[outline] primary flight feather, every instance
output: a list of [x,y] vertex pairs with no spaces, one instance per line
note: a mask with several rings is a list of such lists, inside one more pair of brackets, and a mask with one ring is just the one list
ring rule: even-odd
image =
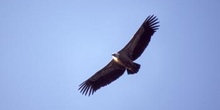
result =
[[120,77],[127,69],[127,71],[128,74],[134,74],[138,72],[140,68],[140,64],[133,62],[135,60],[139,57],[140,57],[143,52],[149,43],[153,34],[157,30],[159,26],[158,24],[159,22],[157,17],[153,15],[149,16],[148,16],[133,37],[125,47],[118,52],[114,54],[112,54],[113,59],[103,68],[97,72],[92,76],[88,79],[79,85],[79,89],[82,94],[87,95],[89,96],[102,87],[107,85],[109,84]]

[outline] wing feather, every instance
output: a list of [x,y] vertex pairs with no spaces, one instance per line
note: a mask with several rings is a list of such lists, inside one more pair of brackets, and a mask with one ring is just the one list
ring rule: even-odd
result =
[[114,61],[112,60],[111,62],[107,64],[107,65],[92,76],[88,79],[79,85],[79,89],[82,94],[90,96],[91,95],[97,90],[104,86],[108,85],[109,84],[120,77],[124,72],[125,70],[125,68]]
[[157,17],[153,15],[149,16],[148,16],[136,33],[135,33],[133,37],[129,42],[123,49],[119,51],[119,53],[122,52],[127,52],[130,56],[132,60],[136,60],[139,56],[140,57],[143,52],[149,43],[151,39],[151,37],[158,28],[159,27],[158,22],[159,24]]

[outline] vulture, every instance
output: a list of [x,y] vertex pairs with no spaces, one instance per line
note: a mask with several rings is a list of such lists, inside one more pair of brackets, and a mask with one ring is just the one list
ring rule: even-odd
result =
[[119,78],[126,70],[129,75],[134,74],[138,72],[140,68],[140,64],[133,62],[139,57],[140,57],[143,52],[148,45],[154,32],[159,28],[158,22],[159,23],[157,16],[151,15],[147,17],[138,30],[131,39],[126,46],[116,53],[112,54],[112,59],[107,65],[97,72],[92,76],[79,85],[79,89],[82,94],[90,96],[91,95],[99,89],[109,84]]

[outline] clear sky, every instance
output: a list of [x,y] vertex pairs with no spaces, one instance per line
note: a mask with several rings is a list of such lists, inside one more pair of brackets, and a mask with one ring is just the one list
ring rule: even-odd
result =
[[[121,0],[109,0],[107,1],[99,0],[12,0],[0,0],[0,110],[220,110],[220,13],[220,0]],[[111,59],[111,54],[121,49],[131,38],[148,15],[155,15],[159,18],[160,24],[159,30],[155,33],[149,45],[143,54],[136,62],[142,65],[138,74],[132,75],[125,74],[117,80],[109,85],[99,90],[93,95],[89,97],[81,95],[78,90],[78,85],[88,78],[108,63]]]

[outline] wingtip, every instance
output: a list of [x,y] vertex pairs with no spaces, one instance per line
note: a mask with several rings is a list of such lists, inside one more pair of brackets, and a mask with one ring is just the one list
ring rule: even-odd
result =
[[157,16],[153,14],[154,15],[149,15],[144,22],[145,24],[146,22],[147,26],[150,26],[151,30],[152,28],[154,32],[159,29],[159,26],[161,25],[158,25],[159,23]]
[[84,81],[84,82],[80,84],[78,89],[82,95],[88,96],[93,95],[93,94],[95,91],[93,87],[91,87],[93,86],[89,84],[88,81]]

